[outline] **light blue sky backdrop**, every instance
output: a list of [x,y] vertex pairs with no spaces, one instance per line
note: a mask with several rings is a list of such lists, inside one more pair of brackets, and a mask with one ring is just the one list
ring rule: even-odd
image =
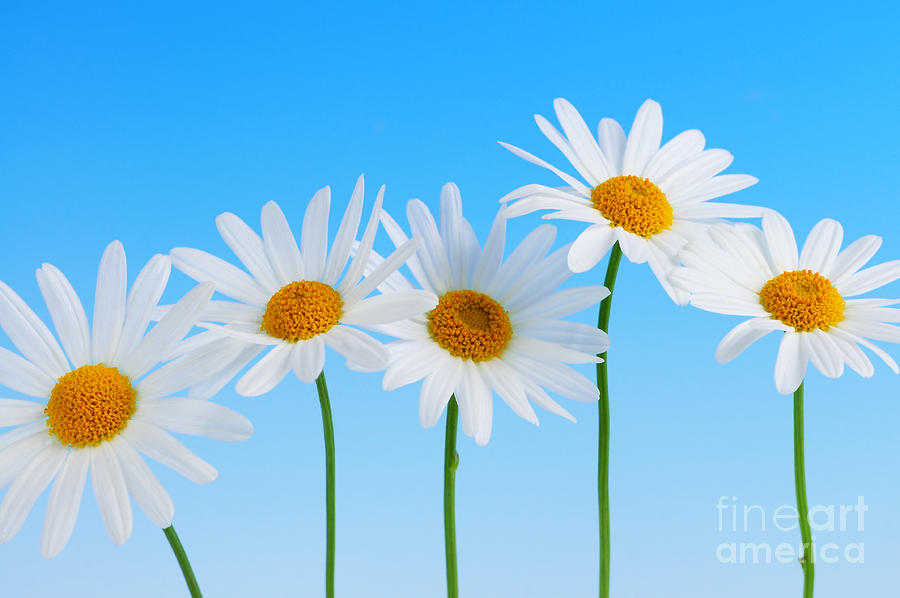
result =
[[[45,260],[62,268],[89,305],[101,250],[115,237],[125,244],[132,278],[150,255],[188,244],[231,258],[214,227],[215,215],[232,210],[257,228],[262,203],[275,198],[297,228],[307,201],[318,187],[333,185],[335,210],[342,210],[359,172],[367,174],[369,208],[378,184],[388,185],[385,206],[401,220],[406,199],[417,196],[434,208],[443,182],[459,183],[467,215],[483,240],[502,194],[527,182],[555,183],[552,176],[504,151],[495,141],[511,141],[561,165],[565,163],[534,125],[533,112],[552,116],[552,99],[563,95],[578,107],[592,128],[606,115],[628,126],[639,104],[649,96],[663,104],[666,140],[685,128],[701,128],[710,147],[725,147],[736,156],[730,171],[755,174],[761,182],[732,200],[775,207],[787,216],[801,237],[823,216],[840,219],[850,240],[871,232],[886,237],[877,260],[900,259],[898,160],[898,12],[895,4],[596,2],[277,4],[207,2],[134,5],[2,2],[0,14],[0,277],[45,315],[33,272]],[[645,267],[624,263],[612,316],[612,588],[618,598],[795,595],[801,576],[796,564],[726,565],[715,560],[720,542],[799,542],[796,532],[718,532],[715,505],[722,495],[772,511],[793,501],[790,398],[777,395],[771,378],[777,339],[765,340],[725,367],[714,362],[713,347],[737,320],[672,305]],[[241,446],[187,440],[221,472],[218,481],[201,488],[160,467],[156,470],[176,501],[176,523],[208,596],[321,596],[324,525],[322,428],[314,389],[291,378],[266,397],[244,400],[228,387],[218,399],[253,419],[257,434]],[[578,425],[544,413],[537,429],[498,404],[490,446],[461,439],[457,492],[461,586],[464,597],[590,597],[596,594],[596,407],[568,402]],[[388,394],[380,391],[380,376],[348,373],[334,353],[326,365],[334,403],[338,464],[338,595],[430,598],[444,592],[441,497],[442,427],[423,431],[418,424],[416,386]],[[836,382],[812,373],[807,383],[808,487],[811,504],[855,503],[861,494],[869,505],[864,532],[818,533],[819,542],[865,543],[865,563],[818,566],[817,597],[878,596],[895,587],[900,487],[897,470],[900,379],[881,366],[868,382],[850,372]],[[182,579],[161,533],[137,512],[133,537],[123,548],[109,542],[88,489],[72,541],[58,558],[45,562],[38,553],[46,494],[16,538],[0,548],[5,596],[185,596]],[[533,215],[510,223],[515,242],[540,221]],[[178,298],[190,281],[176,273],[166,297]],[[602,265],[571,283],[601,282]],[[557,243],[572,240],[580,227],[563,225]],[[576,318],[593,323],[593,310]]]

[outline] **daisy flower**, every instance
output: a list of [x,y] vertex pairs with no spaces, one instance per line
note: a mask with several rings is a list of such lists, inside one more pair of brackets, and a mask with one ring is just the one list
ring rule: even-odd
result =
[[770,210],[762,219],[762,230],[750,224],[716,225],[709,230],[711,241],[691,243],[679,255],[685,267],[672,272],[671,282],[691,293],[690,304],[706,311],[749,317],[725,336],[716,350],[716,359],[722,363],[729,362],[755,341],[772,332],[782,332],[775,368],[775,386],[782,395],[794,392],[804,379],[809,362],[826,377],[835,378],[843,374],[845,364],[862,376],[871,377],[875,368],[861,347],[868,349],[880,358],[896,373],[899,367],[890,356],[871,341],[900,342],[900,328],[892,324],[900,321],[900,310],[889,307],[899,302],[891,299],[851,298],[871,291],[900,278],[900,261],[887,262],[870,268],[860,269],[875,255],[882,238],[871,235],[860,238],[841,251],[843,232],[840,223],[830,219],[821,220],[811,231],[799,253],[791,227],[781,214]]
[[[400,322],[379,326],[377,330],[401,340],[390,343],[391,358],[383,379],[383,388],[388,391],[423,379],[419,403],[421,424],[427,428],[435,425],[453,394],[458,402],[464,433],[485,446],[492,430],[493,391],[519,416],[537,425],[538,419],[529,401],[574,421],[573,417],[546,393],[546,389],[568,398],[590,402],[598,399],[598,390],[591,381],[566,364],[599,363],[598,355],[609,345],[607,334],[591,326],[559,319],[598,303],[610,293],[604,286],[557,288],[572,275],[565,263],[568,246],[549,253],[556,236],[555,226],[543,225],[531,232],[504,262],[506,219],[498,213],[482,250],[469,222],[463,216],[459,189],[450,182],[442,189],[440,205],[440,229],[423,202],[411,199],[406,208],[412,234],[423,239],[423,247],[407,263],[418,285],[439,297],[437,306],[427,313]],[[381,220],[393,243],[400,248],[409,238],[386,211]],[[414,286],[398,272],[379,287],[386,293],[406,292]],[[381,259],[375,255],[373,265]]]
[[198,484],[209,483],[218,473],[168,432],[202,436],[224,441],[242,441],[253,433],[248,419],[221,405],[190,398],[168,398],[211,374],[219,357],[213,351],[157,366],[193,326],[214,292],[211,284],[198,285],[171,308],[168,314],[147,332],[151,314],[165,288],[170,273],[170,258],[158,254],[144,267],[127,293],[125,253],[117,240],[107,247],[99,266],[92,326],[73,287],[58,269],[47,263],[37,270],[37,281],[59,338],[59,342],[29,306],[8,286],[0,282],[0,325],[21,355],[0,347],[0,385],[41,400],[0,399],[0,427],[15,427],[0,437],[0,488],[9,486],[0,505],[0,543],[9,541],[19,531],[36,499],[52,484],[42,533],[41,552],[47,559],[58,554],[68,542],[76,521],[86,480],[89,475],[102,518],[113,543],[123,544],[133,531],[130,498],[173,540],[173,502],[145,461],[143,455],[171,468]]
[[[675,255],[691,239],[703,236],[709,224],[725,218],[760,217],[763,208],[708,201],[745,188],[757,182],[755,177],[739,174],[719,175],[733,161],[730,153],[721,149],[704,150],[705,138],[699,130],[685,130],[660,147],[662,136],[662,112],[658,103],[647,99],[639,109],[628,136],[614,119],[601,119],[596,139],[575,108],[562,97],[553,102],[562,133],[540,115],[534,117],[543,134],[563,153],[582,180],[517,147],[501,142],[511,152],[558,175],[566,185],[560,189],[534,183],[518,188],[501,199],[509,218],[541,210],[554,210],[543,218],[572,220],[589,224],[570,247],[567,264],[575,272],[584,272],[594,267],[609,251],[610,255],[604,284],[612,293],[622,253],[633,263],[647,263],[669,297],[678,304],[686,304],[689,294],[669,283],[668,275],[678,264]],[[600,525],[600,598],[609,597],[609,519],[608,488],[609,400],[606,362],[597,367],[597,384],[600,389],[598,467]],[[601,304],[597,328],[608,331],[611,297]]]
[[779,214],[771,210],[762,217],[762,230],[749,224],[717,225],[710,228],[708,242],[691,242],[679,255],[685,267],[672,272],[671,281],[691,294],[690,304],[707,311],[749,317],[726,335],[716,350],[717,361],[728,362],[757,340],[774,331],[782,333],[775,366],[775,385],[780,394],[794,393],[794,448],[795,484],[803,551],[800,561],[804,576],[804,596],[812,597],[814,584],[814,558],[805,480],[803,405],[804,395],[803,383],[809,363],[826,376],[834,379],[842,374],[845,364],[865,378],[873,375],[874,367],[861,347],[871,350],[897,374],[898,367],[894,360],[871,340],[900,342],[900,309],[892,308],[898,299],[851,298],[876,289],[900,278],[900,260],[862,269],[881,245],[880,237],[869,235],[856,240],[841,251],[843,232],[840,223],[825,218],[813,228],[799,253],[790,224]]
[[[423,427],[434,426],[447,406],[444,470],[445,545],[448,598],[458,596],[455,533],[454,485],[458,459],[456,451],[457,419],[460,413],[464,432],[482,446],[487,443],[491,434],[494,392],[517,414],[536,425],[539,421],[529,401],[574,421],[573,417],[547,394],[547,390],[579,401],[597,401],[598,391],[592,382],[566,364],[599,362],[597,355],[609,346],[606,333],[590,326],[559,319],[597,303],[610,293],[602,286],[557,289],[571,274],[565,263],[568,246],[549,254],[555,239],[555,228],[546,224],[532,231],[504,262],[506,220],[498,213],[483,249],[463,214],[459,191],[453,183],[445,185],[441,194],[439,227],[423,202],[411,199],[406,208],[412,234],[423,239],[422,249],[407,263],[418,285],[440,297],[433,310],[399,323],[379,326],[380,331],[400,339],[390,344],[391,358],[383,379],[383,388],[388,391],[423,379],[418,409]],[[407,235],[386,212],[381,220],[395,246],[408,244]],[[413,285],[397,272],[379,287],[385,294],[408,291]],[[373,255],[372,268],[380,268],[380,257]]]
[[212,300],[200,319],[212,330],[186,342],[180,349],[184,354],[210,344],[229,346],[236,355],[219,374],[192,392],[204,395],[223,385],[258,354],[270,350],[237,381],[236,391],[245,396],[258,396],[271,390],[291,371],[304,383],[314,382],[324,368],[326,345],[354,362],[378,371],[387,365],[388,350],[378,341],[358,328],[397,321],[430,310],[438,300],[432,293],[411,289],[398,293],[367,298],[382,281],[401,266],[416,250],[419,240],[412,240],[396,251],[378,269],[363,277],[377,229],[385,187],[380,188],[373,211],[351,262],[350,258],[360,223],[363,205],[364,179],[360,175],[329,253],[327,247],[331,189],[327,186],[315,194],[306,209],[299,246],[279,205],[271,200],[262,209],[262,236],[257,235],[243,220],[231,213],[222,213],[215,221],[220,234],[247,271],[204,251],[190,248],[174,248],[170,253],[174,266],[198,282],[213,281],[218,292],[234,301]]
[[330,402],[323,372],[326,346],[370,370],[381,370],[388,364],[388,348],[360,329],[398,321],[426,312],[438,302],[433,293],[412,289],[366,298],[413,254],[420,243],[418,239],[407,241],[365,277],[383,203],[384,186],[379,190],[374,208],[360,242],[356,242],[363,207],[364,178],[360,175],[331,248],[327,252],[330,187],[323,188],[314,195],[306,209],[299,246],[280,207],[273,201],[262,207],[262,238],[233,213],[222,213],[216,220],[218,231],[248,272],[202,250],[176,247],[170,254],[176,267],[197,281],[213,281],[217,291],[235,301],[212,301],[201,319],[220,324],[204,323],[209,330],[179,348],[187,357],[213,343],[232,354],[232,359],[223,361],[222,371],[191,390],[195,396],[203,396],[222,387],[258,354],[269,348],[268,352],[239,379],[235,389],[244,396],[258,396],[271,390],[291,371],[304,383],[316,382],[322,411],[326,459],[326,597],[334,597],[334,523],[335,519],[334,438]]
[[710,222],[725,218],[745,218],[762,216],[762,207],[708,201],[754,185],[758,179],[744,174],[718,175],[732,163],[733,155],[722,149],[704,149],[705,138],[699,130],[684,130],[661,147],[662,113],[658,102],[647,100],[640,106],[628,137],[616,120],[605,118],[599,122],[598,135],[595,139],[578,112],[566,99],[558,98],[554,106],[563,134],[541,115],[534,116],[543,133],[562,153],[582,178],[578,179],[520,148],[501,142],[511,152],[556,174],[567,184],[561,189],[533,183],[516,189],[500,200],[508,203],[506,217],[514,217],[540,210],[555,210],[543,218],[565,219],[590,224],[573,243],[568,256],[568,266],[575,272],[584,272],[594,267],[616,243],[631,262],[648,264],[670,297],[682,305],[687,296],[668,282],[667,275],[678,263],[673,259],[688,240],[703,232]]

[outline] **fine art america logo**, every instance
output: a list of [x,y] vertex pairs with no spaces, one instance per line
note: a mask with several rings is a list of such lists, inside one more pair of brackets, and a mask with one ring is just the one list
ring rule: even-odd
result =
[[[761,505],[742,503],[737,497],[720,496],[716,505],[718,532],[727,536],[727,540],[719,543],[716,549],[716,559],[723,564],[769,564],[773,563],[794,564],[802,557],[803,549],[800,538],[798,510],[794,505],[782,505],[769,510]],[[815,562],[829,564],[840,562],[863,564],[865,557],[865,547],[861,537],[865,527],[865,515],[869,508],[863,496],[858,496],[855,504],[817,505],[809,507],[809,517]]]

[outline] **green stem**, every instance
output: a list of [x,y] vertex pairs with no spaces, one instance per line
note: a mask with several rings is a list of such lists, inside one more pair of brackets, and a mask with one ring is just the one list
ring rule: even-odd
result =
[[202,594],[195,575],[183,546],[173,526],[162,529],[175,555],[184,577],[192,598],[202,598]]
[[447,592],[448,598],[458,598],[458,581],[456,547],[455,512],[455,473],[459,463],[459,458],[456,448],[458,417],[458,406],[455,396],[451,396],[447,410],[447,416],[444,461],[444,516]]
[[330,403],[325,377],[323,370],[316,380],[316,384],[321,407],[324,433],[326,468],[326,577],[325,581],[327,598],[334,598],[335,541],[335,460],[334,433]]
[[800,529],[803,546],[803,555],[800,560],[804,578],[803,598],[812,598],[814,585],[814,555],[810,527],[808,519],[809,511],[806,492],[804,448],[803,397],[804,399],[803,382],[794,393],[794,461],[795,483]]
[[[607,352],[598,355],[604,360],[596,365],[597,386],[600,392],[599,406],[598,443],[598,488],[600,553],[599,574],[599,598],[609,598],[610,558],[609,468],[609,444],[610,424],[607,364]],[[608,333],[612,298],[616,277],[622,254],[617,242],[611,250],[604,285],[610,290],[610,295],[601,302],[598,317],[598,328]]]

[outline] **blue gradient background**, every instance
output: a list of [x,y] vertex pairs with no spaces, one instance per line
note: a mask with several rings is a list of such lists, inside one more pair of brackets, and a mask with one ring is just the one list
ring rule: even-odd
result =
[[[152,254],[187,244],[232,258],[213,225],[216,214],[232,210],[257,228],[262,203],[277,199],[296,228],[313,191],[330,183],[335,211],[342,211],[357,175],[366,172],[369,208],[377,185],[387,184],[386,207],[402,220],[406,199],[418,196],[435,209],[441,184],[451,179],[461,186],[466,213],[483,240],[500,196],[519,185],[555,179],[497,146],[500,138],[562,165],[564,161],[533,125],[533,112],[551,116],[553,97],[571,99],[593,128],[603,115],[626,125],[647,96],[662,102],[666,140],[685,128],[702,128],[710,147],[726,147],[737,157],[729,171],[755,174],[761,183],[732,199],[778,208],[802,238],[822,216],[840,219],[848,241],[870,232],[886,237],[876,261],[900,258],[898,194],[898,12],[894,4],[839,5],[631,3],[512,3],[277,5],[204,3],[136,6],[2,2],[0,12],[0,276],[46,317],[32,272],[45,260],[63,269],[89,307],[99,258],[110,239],[124,241],[132,278]],[[714,362],[713,348],[737,319],[676,307],[666,298],[646,266],[622,264],[612,317],[612,586],[616,597],[797,596],[801,577],[797,564],[725,565],[715,560],[720,542],[799,542],[798,532],[718,532],[715,505],[721,495],[773,510],[794,502],[791,448],[791,399],[776,394],[772,377],[777,338],[767,338],[725,367]],[[176,502],[176,524],[207,596],[320,596],[323,592],[324,478],[320,415],[314,388],[289,378],[265,398],[244,399],[229,386],[217,399],[245,413],[256,425],[255,437],[238,446],[188,438],[186,442],[220,470],[219,480],[202,488],[161,467],[154,467]],[[498,403],[492,440],[485,449],[462,437],[457,492],[462,597],[576,597],[596,595],[596,406],[566,402],[578,425],[544,413],[537,429]],[[443,428],[421,430],[417,413],[418,385],[384,394],[379,376],[348,373],[335,353],[326,364],[333,400],[338,456],[338,595],[430,598],[444,593],[441,503]],[[865,564],[818,564],[817,597],[884,596],[894,587],[899,556],[898,378],[878,363],[874,379],[863,380],[851,372],[834,382],[812,372],[807,381],[808,488],[811,504],[868,503],[865,531],[817,535],[818,542],[865,542]],[[73,538],[60,556],[47,562],[38,555],[46,492],[15,539],[0,548],[3,596],[183,596],[185,586],[162,534],[136,509],[133,537],[121,548],[110,543],[88,488]],[[514,242],[540,221],[532,215],[510,222]],[[190,286],[187,278],[176,272],[166,296],[174,300]],[[602,267],[571,279],[573,284],[601,283]],[[572,240],[580,227],[562,225],[558,244]],[[576,317],[594,323],[593,309]],[[882,296],[900,293],[895,283]]]

